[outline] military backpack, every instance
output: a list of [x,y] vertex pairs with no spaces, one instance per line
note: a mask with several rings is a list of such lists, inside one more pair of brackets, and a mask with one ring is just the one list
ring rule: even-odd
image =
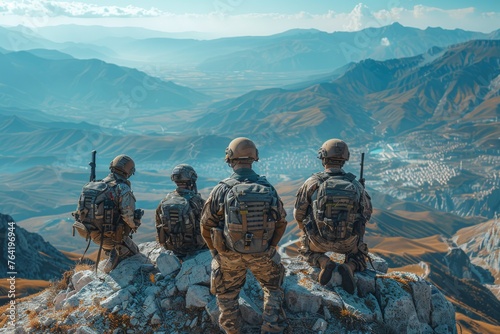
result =
[[199,241],[197,230],[199,228],[196,219],[191,200],[195,195],[195,193],[188,193],[181,195],[175,191],[167,195],[160,203],[161,214],[160,212],[161,224],[156,226],[157,230],[159,243],[163,245],[167,243],[171,244],[174,248],[180,247],[187,244],[197,244]]
[[280,218],[277,206],[279,199],[276,191],[272,188],[264,177],[260,177],[256,182],[240,182],[231,178],[220,181],[230,187],[225,197],[224,203],[225,221],[223,233],[226,245],[229,249],[241,253],[261,253],[266,251],[273,236],[276,223]]
[[312,213],[319,235],[323,238],[329,241],[343,240],[351,236],[358,216],[358,211],[360,208],[360,193],[352,182],[356,177],[350,173],[345,173],[334,175],[322,172],[317,174],[319,185],[317,191],[313,194]]
[[78,231],[79,235],[89,240],[91,230],[97,230],[103,234],[110,232],[114,232],[120,217],[116,203],[116,195],[114,189],[116,185],[116,181],[106,182],[102,180],[88,182],[83,187],[78,202],[77,209],[73,214],[76,220],[73,226],[74,230]]

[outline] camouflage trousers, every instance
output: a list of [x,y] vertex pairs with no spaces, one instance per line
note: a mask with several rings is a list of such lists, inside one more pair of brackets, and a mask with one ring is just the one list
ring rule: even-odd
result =
[[310,236],[303,234],[300,238],[301,246],[298,251],[302,258],[312,266],[323,268],[330,259],[324,252],[331,251],[346,255],[345,256],[345,262],[355,263],[357,271],[364,271],[367,267],[366,263],[368,252],[368,248],[366,243],[360,241],[358,236],[343,245],[341,244],[331,249],[325,246],[329,242],[322,243],[316,242],[312,242]]
[[264,293],[264,299],[262,317],[263,323],[261,329],[264,332],[282,333],[286,326],[286,317],[282,307],[284,296],[284,292],[282,286],[285,270],[281,262],[280,256],[273,247],[269,252],[257,254],[243,254],[231,251],[225,252],[217,256],[212,263],[212,290],[216,295],[220,312],[219,321],[220,325],[225,332],[229,334],[234,334],[239,333],[242,325],[242,319],[239,307],[239,294],[246,281],[247,269],[249,269],[260,284]]
[[125,257],[136,254],[139,252],[138,246],[134,242],[129,236],[123,236],[122,241],[118,243],[115,239],[113,232],[104,233],[104,237],[98,230],[94,230],[89,233],[92,241],[98,245],[100,245],[102,236],[103,238],[102,243],[102,247],[104,251],[110,251],[115,248],[120,256],[121,257]]

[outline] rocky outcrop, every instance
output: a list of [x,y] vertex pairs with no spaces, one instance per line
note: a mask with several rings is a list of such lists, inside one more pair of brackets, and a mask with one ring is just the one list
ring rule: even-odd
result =
[[[44,280],[59,279],[63,273],[69,269],[74,263],[38,234],[29,232],[16,224],[11,216],[0,214],[0,250],[1,248],[0,273],[5,273],[15,271],[17,278],[22,278]],[[9,255],[15,264],[9,269],[7,266],[9,264],[7,260]]]
[[[215,298],[209,293],[210,265],[210,255],[208,251],[201,252],[181,263],[171,252],[161,250],[153,242],[140,245],[142,253],[124,260],[109,275],[89,269],[74,273],[66,289],[58,291],[52,288],[35,297],[28,303],[18,303],[17,332],[41,333],[62,330],[71,333],[219,333],[217,318],[219,314]],[[387,266],[384,260],[372,255],[375,270],[368,270],[363,273],[356,273],[357,289],[352,296],[341,288],[341,276],[335,271],[330,284],[321,287],[316,281],[318,270],[296,258],[283,259],[287,271],[284,283],[285,294],[284,307],[292,333],[341,333],[352,331],[359,333],[387,332],[402,333],[456,333],[454,308],[437,288],[414,274],[404,273],[385,273]],[[262,302],[262,292],[256,279],[250,273],[240,296],[241,311],[245,322],[243,333],[257,333],[261,322]],[[6,333],[5,329],[0,329],[0,333]]]

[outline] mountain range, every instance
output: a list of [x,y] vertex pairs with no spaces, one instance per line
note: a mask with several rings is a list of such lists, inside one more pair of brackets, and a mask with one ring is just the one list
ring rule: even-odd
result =
[[[432,28],[423,30],[394,25],[348,33],[327,33],[315,30],[292,30],[281,34],[207,40],[178,38],[132,28],[121,31],[110,29],[95,37],[87,34],[95,28],[67,27],[67,33],[75,32],[73,42],[61,34],[55,42],[47,39],[58,34],[55,30],[0,29],[0,185],[0,210],[18,219],[19,231],[35,232],[63,252],[60,263],[70,263],[85,245],[71,237],[71,212],[83,184],[88,180],[88,162],[92,148],[98,151],[98,178],[107,174],[109,160],[123,152],[133,157],[138,171],[131,180],[139,207],[146,209],[143,226],[134,239],[139,242],[154,241],[153,213],[160,199],[174,187],[168,176],[172,167],[181,162],[192,164],[198,173],[198,187],[205,199],[218,181],[232,172],[224,163],[224,149],[234,136],[248,136],[258,144],[261,159],[254,168],[274,183],[285,204],[290,222],[284,240],[290,255],[296,254],[298,228],[291,218],[296,191],[307,177],[322,168],[315,152],[324,140],[337,136],[347,141],[352,155],[345,168],[359,176],[359,153],[366,152],[365,169],[366,185],[375,209],[365,235],[372,252],[386,259],[391,271],[414,272],[444,292],[457,311],[457,319],[466,332],[494,332],[499,328],[498,224],[495,218],[500,204],[500,128],[498,122],[500,95],[500,51],[499,30],[490,34]],[[78,41],[78,31],[88,33]],[[190,85],[173,83],[178,79]],[[212,96],[201,92],[217,92]]]
[[135,112],[142,109],[163,109],[188,107],[207,99],[205,95],[184,87],[152,77],[135,69],[122,67],[96,59],[81,60],[70,57],[57,51],[36,50],[34,51],[22,51],[0,54],[0,86],[2,90],[1,103],[10,107],[31,108],[46,110],[63,110],[68,114],[80,114],[84,112],[89,115],[101,114],[105,110],[109,114],[116,113],[116,117],[131,109]]
[[346,68],[344,73],[330,82],[319,82],[298,90],[272,89],[250,92],[237,98],[214,103],[207,109],[207,114],[198,121],[201,126],[209,128],[216,133],[223,134],[238,128],[239,133],[269,133],[282,138],[299,136],[308,138],[307,144],[318,139],[325,140],[328,133],[338,133],[348,140],[365,141],[400,135],[411,131],[424,130],[443,131],[452,134],[458,132],[470,132],[476,147],[499,147],[498,132],[486,122],[495,120],[498,115],[499,101],[499,87],[496,83],[500,74],[498,63],[500,59],[500,40],[478,40],[455,45],[444,49],[434,48],[419,56],[381,61],[367,59]]
[[[320,70],[333,70],[346,64],[369,58],[380,60],[413,56],[423,53],[434,46],[442,47],[475,39],[497,39],[499,34],[497,30],[487,34],[456,29],[428,28],[424,30],[403,26],[397,23],[391,25],[352,32],[336,32],[328,33],[313,29],[294,29],[281,33],[268,36],[248,36],[212,39],[203,39],[200,35],[190,34],[191,38],[182,38],[181,34],[173,38],[164,33],[129,27],[123,29],[69,25],[57,27],[45,27],[35,30],[26,27],[0,28],[0,48],[16,51],[43,48],[58,50],[78,58],[96,58],[115,63],[129,66],[143,63],[193,67],[203,71],[229,71],[286,72]],[[99,29],[99,34],[92,33]],[[50,41],[51,37],[58,42]]]

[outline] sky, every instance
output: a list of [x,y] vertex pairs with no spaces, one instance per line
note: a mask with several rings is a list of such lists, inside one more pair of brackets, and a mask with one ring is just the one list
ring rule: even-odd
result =
[[312,28],[328,32],[339,31],[355,31],[369,27],[381,27],[397,21],[403,25],[422,29],[439,26],[446,29],[461,29],[488,33],[500,28],[500,0],[477,0],[473,1],[459,0],[313,0],[90,0],[0,0],[0,25],[7,26],[23,25],[32,28],[50,25],[71,24],[112,26],[134,26],[169,32],[187,32],[198,31],[218,37],[246,35],[269,35],[296,28],[308,29]]

